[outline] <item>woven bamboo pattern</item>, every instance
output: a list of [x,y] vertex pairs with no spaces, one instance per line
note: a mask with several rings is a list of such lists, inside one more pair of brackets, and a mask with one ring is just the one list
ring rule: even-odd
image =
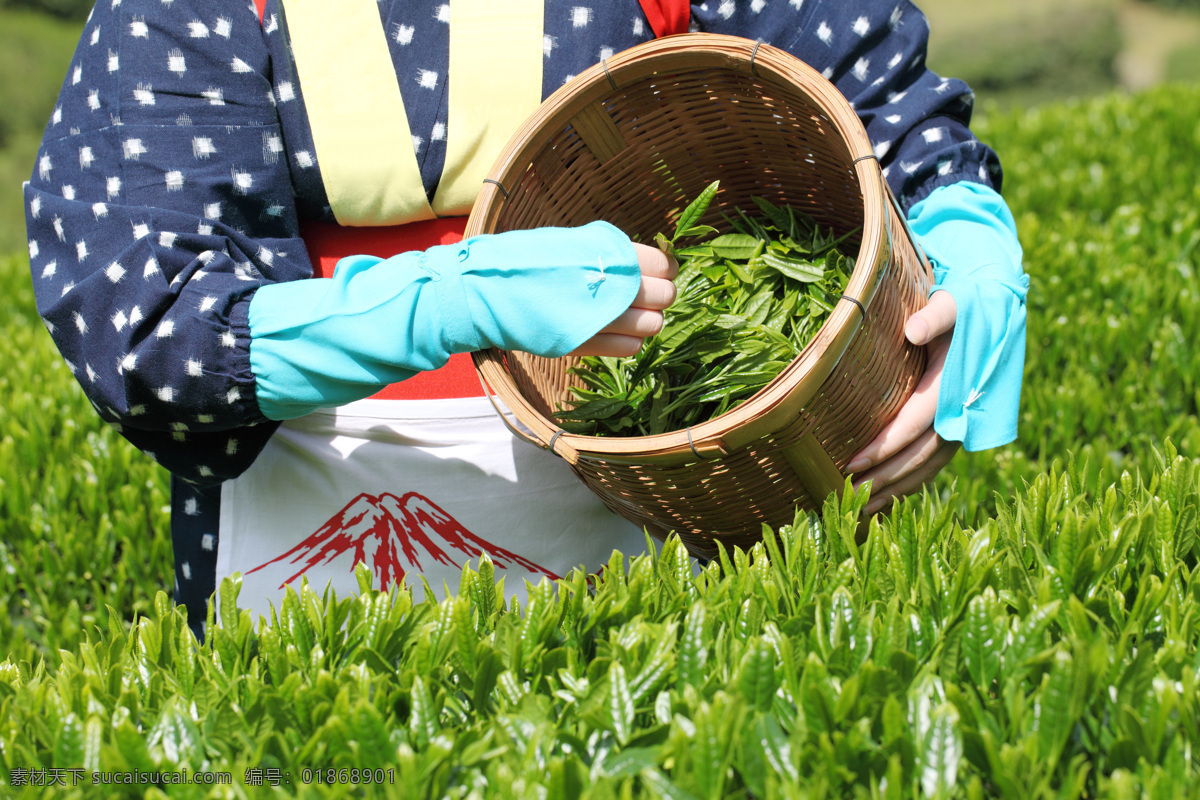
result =
[[491,349],[474,355],[479,377],[522,425],[521,436],[562,456],[609,508],[660,538],[675,531],[696,555],[713,555],[716,541],[746,548],[761,538],[763,523],[773,528],[793,522],[797,508],[812,509],[843,487],[845,463],[883,428],[913,391],[925,368],[925,350],[906,343],[903,322],[925,302],[932,276],[889,192],[860,120],[832,84],[787,52],[736,37],[696,33],[657,39],[616,55],[576,77],[545,101],[512,138],[497,162],[472,211],[466,235],[543,226],[575,226],[602,218],[640,242],[651,242],[656,231],[670,232],[683,209],[708,183],[720,179],[720,191],[702,222],[721,228],[720,210],[752,209],[754,195],[797,208],[840,234],[861,227],[848,243],[859,252],[846,294],[817,336],[781,375],[737,408],[688,430],[624,439],[564,433],[551,416],[568,397],[574,359],[548,359]]

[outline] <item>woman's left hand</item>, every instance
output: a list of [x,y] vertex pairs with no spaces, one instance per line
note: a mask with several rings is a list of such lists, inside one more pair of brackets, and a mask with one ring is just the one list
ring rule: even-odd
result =
[[960,449],[961,442],[943,440],[933,429],[943,366],[950,343],[958,307],[948,291],[937,291],[930,298],[926,306],[911,316],[905,326],[905,336],[914,345],[926,345],[928,355],[927,368],[914,393],[876,438],[852,458],[846,469],[853,474],[855,488],[866,482],[871,483],[871,497],[864,511],[869,516],[888,507],[896,499],[915,492],[935,477]]

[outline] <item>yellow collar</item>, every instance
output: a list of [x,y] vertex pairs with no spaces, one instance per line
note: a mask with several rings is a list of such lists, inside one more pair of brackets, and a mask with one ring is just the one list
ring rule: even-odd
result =
[[542,99],[543,0],[450,0],[449,91],[445,166],[432,205],[427,200],[392,59],[375,0],[283,0],[288,31],[327,196],[338,223],[349,226],[392,226],[440,216],[467,215],[484,180],[503,146]]

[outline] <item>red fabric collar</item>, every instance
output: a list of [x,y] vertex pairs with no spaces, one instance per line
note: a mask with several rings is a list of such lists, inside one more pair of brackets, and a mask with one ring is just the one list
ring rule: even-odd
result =
[[690,19],[690,0],[638,0],[656,37],[660,37],[687,32]]

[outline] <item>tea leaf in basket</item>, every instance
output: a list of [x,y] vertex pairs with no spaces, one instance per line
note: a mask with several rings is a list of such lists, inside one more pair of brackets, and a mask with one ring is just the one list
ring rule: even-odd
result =
[[746,260],[752,259],[761,252],[764,244],[763,240],[751,235],[745,234],[732,233],[719,236],[707,242],[707,246],[711,248],[714,254],[722,258]]
[[[741,312],[745,317],[748,323],[752,325],[763,325],[771,313],[775,298],[774,293],[770,287],[766,287],[749,296],[741,308]],[[794,300],[795,292],[788,294],[793,299],[789,309],[795,306]]]
[[568,412],[564,412],[559,416],[564,419],[583,420],[607,420],[628,406],[627,398],[619,396],[617,397],[597,397],[576,407]]
[[719,181],[714,181],[702,191],[698,197],[690,204],[686,208],[677,223],[676,229],[672,238],[672,243],[686,235],[693,235],[688,233],[704,215],[715,196],[719,186]]
[[650,435],[692,426],[732,409],[770,382],[796,358],[822,325],[849,279],[854,261],[834,248],[850,234],[837,237],[797,211],[755,198],[761,216],[750,217],[738,208],[734,217],[725,216],[732,229],[697,244],[677,248],[679,238],[714,233],[714,229],[696,223],[715,196],[719,182],[714,182],[686,209],[670,241],[661,232],[655,238],[660,247],[680,260],[676,302],[666,311],[664,329],[630,359],[584,358],[573,370],[583,385],[572,389],[572,401],[554,416],[566,431],[595,435]]
[[778,230],[789,236],[793,236],[795,221],[788,208],[780,208],[774,205],[764,198],[760,197],[754,197],[753,202]]
[[702,256],[716,256],[712,247],[708,245],[697,245],[675,250],[675,256],[683,258],[696,258]]
[[762,255],[762,260],[765,265],[792,279],[807,283],[815,282],[821,280],[824,276],[825,271],[823,266],[815,264],[810,261],[781,255],[769,250]]

